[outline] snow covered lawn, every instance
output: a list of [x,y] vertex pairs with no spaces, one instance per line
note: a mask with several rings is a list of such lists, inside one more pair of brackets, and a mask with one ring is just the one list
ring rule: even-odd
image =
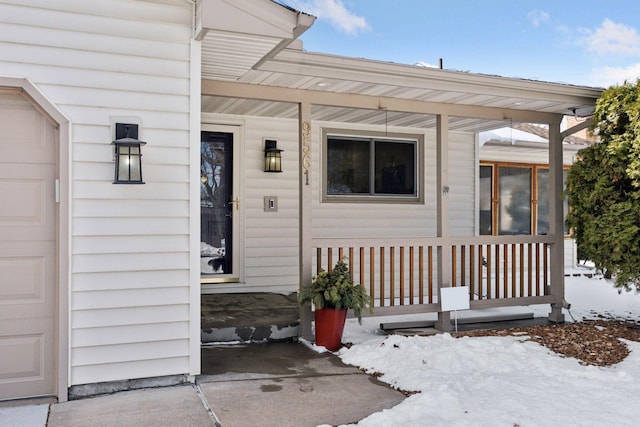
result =
[[[381,318],[364,319],[362,327],[351,319],[348,323],[344,341],[354,342],[353,347],[340,350],[339,355],[343,361],[380,375],[380,380],[398,389],[415,393],[394,408],[373,414],[359,422],[357,426],[520,426],[640,426],[640,406],[636,403],[640,390],[640,343],[625,341],[632,353],[622,362],[610,367],[584,366],[575,359],[561,357],[541,345],[526,340],[526,336],[457,338],[444,334],[428,337],[381,336],[375,332]],[[624,292],[620,294],[605,280],[571,276],[566,281],[566,299],[572,304],[571,313],[576,320],[597,318],[599,314],[630,320],[640,320],[640,295]],[[547,315],[549,306],[530,307],[538,317]]]

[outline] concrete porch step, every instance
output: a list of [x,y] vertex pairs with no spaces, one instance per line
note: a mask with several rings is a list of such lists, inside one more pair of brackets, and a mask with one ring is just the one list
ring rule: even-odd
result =
[[[458,318],[457,321],[458,325],[471,325],[475,324],[504,322],[505,323],[533,319],[533,313],[527,312],[525,313],[508,313],[502,314],[480,315]],[[436,321],[434,320],[427,320],[425,321],[416,321],[398,322],[380,323],[380,329],[383,330],[410,329],[423,328],[434,328]]]
[[286,295],[269,293],[244,293],[240,294],[221,294],[201,295],[201,339],[203,343],[288,341],[297,337],[299,333],[299,308],[295,294]]

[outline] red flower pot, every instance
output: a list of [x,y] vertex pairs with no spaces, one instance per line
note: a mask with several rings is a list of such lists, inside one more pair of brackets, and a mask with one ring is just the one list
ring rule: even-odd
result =
[[324,347],[331,351],[337,351],[340,347],[347,313],[347,309],[340,309],[324,308],[324,309],[315,309],[315,327],[316,345]]

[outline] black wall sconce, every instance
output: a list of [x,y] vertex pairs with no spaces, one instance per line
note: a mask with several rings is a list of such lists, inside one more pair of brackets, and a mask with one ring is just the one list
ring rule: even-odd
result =
[[115,140],[110,144],[114,145],[115,169],[115,173],[114,184],[144,184],[142,177],[141,146],[147,143],[138,139],[138,124],[115,123]]
[[282,172],[281,155],[282,150],[277,148],[277,140],[270,140],[266,139],[265,142],[265,149],[264,147],[265,157],[264,172]]

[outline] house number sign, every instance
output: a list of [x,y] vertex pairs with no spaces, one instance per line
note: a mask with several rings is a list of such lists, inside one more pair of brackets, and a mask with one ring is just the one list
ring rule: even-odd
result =
[[311,164],[311,152],[310,135],[310,131],[311,127],[309,122],[304,122],[302,125],[302,155],[303,153],[302,164],[303,168],[305,177],[305,185],[309,186],[309,172]]

